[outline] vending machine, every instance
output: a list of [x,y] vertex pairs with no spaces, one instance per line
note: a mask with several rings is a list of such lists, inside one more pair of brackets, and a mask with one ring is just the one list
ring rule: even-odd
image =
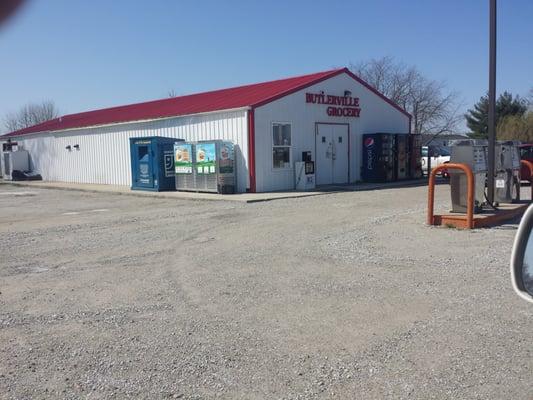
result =
[[393,181],[396,175],[395,146],[395,134],[386,133],[363,134],[363,150],[362,180],[368,182],[386,182]]
[[219,140],[207,141],[176,143],[174,150],[175,154],[175,185],[177,190],[181,190],[218,193],[225,194],[235,193],[236,187],[236,171],[234,146],[232,142]]
[[409,140],[409,179],[418,179],[422,178],[423,174],[422,169],[422,138],[421,134],[408,134]]
[[177,191],[196,191],[195,182],[195,177],[193,172],[194,164],[194,143],[188,142],[177,142],[174,144],[175,176],[175,186]]
[[395,137],[395,180],[406,180],[409,176],[409,155],[408,157],[409,141],[408,134],[396,134]]
[[225,194],[235,193],[235,176],[234,153],[234,147],[233,143],[219,140],[213,141],[204,141],[195,143],[195,153],[194,170],[196,191],[200,191],[213,192]]

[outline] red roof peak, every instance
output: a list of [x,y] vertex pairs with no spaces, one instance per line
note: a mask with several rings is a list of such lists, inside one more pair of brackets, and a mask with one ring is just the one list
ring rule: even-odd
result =
[[[253,107],[261,105],[339,74],[347,73],[368,88],[383,97],[362,80],[354,75],[345,67],[331,70],[288,78],[212,91],[169,98],[90,111],[67,115],[7,134],[6,136],[15,136],[34,133],[80,128],[118,123],[124,123],[162,118],[176,117],[180,116],[248,107]],[[406,112],[386,98],[384,99],[405,113]]]

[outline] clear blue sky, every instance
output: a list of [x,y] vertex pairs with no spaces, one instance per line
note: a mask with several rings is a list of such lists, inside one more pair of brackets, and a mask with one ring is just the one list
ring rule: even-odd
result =
[[[383,56],[394,56],[398,61],[415,65],[429,78],[446,81],[450,89],[458,91],[466,109],[486,92],[488,83],[488,0],[336,1],[253,1],[89,0],[29,0],[17,15],[0,29],[0,117],[30,101],[53,99],[63,114],[166,97],[169,89],[184,94],[274,79],[324,70]],[[533,0],[500,0],[498,6],[498,92],[506,90],[525,96],[533,84]]]

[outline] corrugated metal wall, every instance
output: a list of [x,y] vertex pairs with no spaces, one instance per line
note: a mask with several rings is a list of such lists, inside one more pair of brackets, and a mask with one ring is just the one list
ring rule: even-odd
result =
[[[184,139],[190,141],[217,139],[232,140],[236,146],[237,177],[238,181],[237,190],[244,193],[248,185],[248,167],[247,113],[244,109],[232,112],[208,114],[95,128],[80,129],[45,135],[30,135],[26,137],[16,138],[17,142],[30,152],[32,166],[34,170],[42,174],[44,180],[80,183],[131,185],[129,137],[160,136]],[[66,150],[66,146],[80,145],[80,150]]]

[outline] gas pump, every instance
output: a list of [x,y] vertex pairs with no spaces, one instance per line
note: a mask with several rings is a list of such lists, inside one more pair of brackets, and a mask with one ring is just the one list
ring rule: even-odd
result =
[[[450,162],[467,164],[472,170],[474,177],[474,212],[480,212],[485,199],[485,186],[487,169],[486,146],[486,141],[480,140],[458,140],[451,147],[451,155]],[[466,213],[467,209],[467,178],[464,173],[457,171],[450,171],[450,180],[452,207],[452,212],[462,213]]]
[[502,142],[497,142],[495,148],[495,202],[502,203],[510,203],[520,201],[520,156],[517,142],[511,141],[504,141]]

